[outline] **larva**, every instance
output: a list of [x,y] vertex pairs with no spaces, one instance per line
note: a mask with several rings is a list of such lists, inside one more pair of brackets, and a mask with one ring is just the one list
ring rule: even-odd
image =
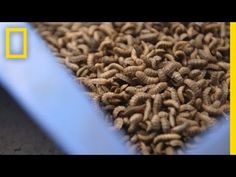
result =
[[174,73],[173,71],[173,75],[172,73],[171,78],[174,82],[176,86],[180,86],[183,82],[184,79],[183,78],[180,73],[175,71]]
[[179,108],[179,112],[190,111],[194,110],[195,109],[192,105],[186,104],[182,104]]
[[147,143],[153,140],[156,135],[156,134],[157,133],[153,132],[147,135],[137,134],[137,137],[139,140],[144,142]]
[[202,121],[204,121],[208,123],[208,124],[212,124],[216,121],[215,120],[204,114],[197,112],[196,116]]
[[[132,85],[133,83],[133,81],[128,77],[121,73],[116,73],[115,76],[116,77],[121,80],[127,83]],[[127,88],[128,88],[128,87],[127,86]]]
[[178,71],[182,76],[187,75],[190,73],[190,69],[187,67],[181,67]]
[[142,113],[143,112],[145,108],[145,104],[141,105],[135,106],[128,106],[124,112],[123,115],[125,116],[129,116],[135,113]]
[[177,94],[179,99],[181,103],[184,103],[185,102],[185,98],[184,97],[183,92],[185,88],[185,86],[180,86],[177,90]]
[[169,132],[169,131],[171,127],[170,128],[170,123],[166,117],[163,117],[159,116],[161,117],[160,121],[161,123],[162,131],[165,133]]
[[188,122],[185,122],[172,128],[171,131],[173,133],[181,133],[186,130],[189,124]]
[[174,52],[174,56],[175,56],[177,60],[181,60],[186,59],[186,55],[184,51],[180,50],[176,50],[178,51]]
[[144,72],[140,71],[137,71],[135,74],[136,77],[145,84],[154,84],[159,82],[159,78],[157,77],[151,77],[147,76]]
[[70,56],[69,59],[70,62],[75,63],[85,62],[87,58],[87,56],[85,55],[79,55],[77,56]]
[[175,122],[175,118],[173,114],[169,114],[169,118],[170,126],[173,127],[174,127],[176,123]]
[[136,71],[140,71],[145,70],[143,69],[147,66],[146,65],[144,62],[142,65],[136,66],[129,66],[125,68],[124,69],[124,73],[127,74],[135,74]]
[[115,75],[118,71],[116,69],[113,69],[106,71],[100,74],[99,77],[102,78],[108,79],[109,78]]
[[116,63],[113,63],[109,64],[106,68],[105,66],[104,71],[108,71],[112,69],[115,69],[119,71],[123,72],[123,70],[124,68],[120,65]]
[[79,68],[77,64],[71,63],[70,64],[69,57],[66,57],[65,60],[65,65],[72,70],[76,72]]
[[173,87],[169,87],[166,89],[170,92],[171,96],[170,94],[172,100],[177,101],[175,102],[180,103],[177,92]]
[[144,41],[145,42],[155,43],[157,41],[158,33],[148,33],[146,34],[142,34],[140,35],[140,39]]
[[199,91],[198,84],[197,86],[196,82],[190,79],[185,79],[184,82],[193,92],[195,92],[196,95]]
[[175,153],[175,151],[173,147],[169,146],[165,149],[165,154],[168,155],[174,155]]
[[209,105],[210,105],[211,101],[210,100],[209,94],[210,94],[212,88],[210,87],[206,87],[208,88],[205,88],[202,94],[203,102],[204,104]]
[[162,134],[158,135],[154,138],[153,143],[157,144],[158,143],[161,141],[167,141],[172,140],[181,139],[181,136],[179,134],[173,133],[169,133],[165,134]]
[[120,129],[123,127],[123,119],[121,118],[117,118],[114,120],[114,124],[115,128]]
[[177,50],[183,50],[184,48],[188,43],[187,41],[179,41],[175,43],[172,50],[173,50],[174,54]]
[[126,109],[126,107],[124,106],[117,106],[113,111],[113,115],[114,117],[118,117],[120,113],[124,112]]
[[160,82],[157,84],[152,88],[147,92],[152,95],[160,93],[168,87],[167,83],[165,82]]
[[190,59],[188,62],[189,65],[195,68],[200,68],[206,66],[208,62],[206,60],[200,59]]
[[89,68],[88,67],[87,65],[86,65],[82,67],[77,70],[76,75],[78,77],[80,77],[83,71]]
[[158,72],[155,70],[150,68],[146,68],[144,71],[144,73],[148,76],[154,77],[158,76]]
[[173,46],[173,42],[169,41],[159,41],[155,46],[155,48],[158,48],[156,49],[161,48],[165,48],[163,49],[169,48]]
[[101,85],[105,85],[111,82],[107,79],[101,78],[92,78],[94,79],[90,79],[90,83],[95,84]]
[[154,114],[151,119],[152,126],[152,130],[158,131],[158,129],[159,131],[161,127],[160,118],[157,114]]
[[171,140],[169,143],[170,146],[175,147],[183,147],[184,145],[183,141],[179,140]]
[[137,113],[133,114],[130,118],[130,124],[128,130],[129,134],[130,133],[134,132],[138,123],[143,119],[143,115],[139,113]]
[[159,144],[158,142],[154,149],[154,153],[158,155],[161,155],[163,150],[164,144],[163,142],[159,142]]
[[146,101],[146,107],[144,111],[144,113],[143,120],[146,121],[148,119],[151,112],[152,107],[151,106],[151,100],[149,99],[147,100]]
[[226,62],[220,61],[218,62],[217,63],[218,67],[219,66],[223,69],[227,71],[230,70],[230,64]]
[[140,103],[144,103],[147,99],[151,97],[149,94],[145,93],[138,93],[136,94],[131,98],[129,104],[131,105],[129,106],[134,106]]
[[190,126],[198,126],[198,122],[194,120],[189,119],[181,117],[177,117],[176,120],[177,124],[179,125],[180,124],[187,123],[189,127]]
[[116,54],[121,56],[126,57],[130,56],[131,52],[131,49],[129,48],[124,49],[119,47],[114,47],[113,50]]
[[189,136],[192,136],[198,134],[202,132],[202,129],[198,126],[192,126],[188,128],[187,127],[187,132]]
[[221,103],[225,103],[228,97],[229,93],[228,85],[224,80],[222,83],[222,93],[221,100],[220,98]]
[[111,100],[114,99],[122,99],[123,95],[119,94],[116,94],[112,92],[107,92],[103,94],[101,100],[102,102],[106,104],[110,104]]
[[170,99],[163,101],[163,104],[166,106],[175,107],[173,108],[179,109],[179,105],[180,106],[178,102],[174,100]]
[[153,113],[156,114],[158,114],[161,108],[162,102],[162,98],[160,94],[156,94],[153,101],[153,106],[152,110],[153,108]]
[[164,66],[163,71],[167,76],[171,76],[175,70],[180,68],[182,65],[180,63],[176,62],[169,62]]
[[159,82],[165,82],[167,79],[167,77],[164,71],[162,70],[164,69],[158,69],[157,71],[159,80],[161,81]]
[[189,77],[192,79],[194,79],[198,76],[202,74],[201,73],[202,71],[198,69],[194,69],[189,73]]
[[202,103],[202,99],[201,98],[197,98],[195,101],[194,106],[195,104],[196,109],[201,109]]
[[146,143],[141,142],[140,143],[140,149],[143,155],[150,155],[150,149],[152,149],[144,144]]
[[209,105],[207,105],[203,103],[202,108],[211,115],[219,115],[223,112],[222,111],[221,109],[214,108],[213,106]]

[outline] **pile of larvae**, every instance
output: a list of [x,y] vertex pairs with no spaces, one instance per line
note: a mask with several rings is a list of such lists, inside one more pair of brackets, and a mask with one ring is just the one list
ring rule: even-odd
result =
[[184,153],[189,140],[217,123],[220,117],[225,117],[229,111],[230,67],[229,56],[229,23],[207,22],[191,22],[187,23],[171,22],[149,22],[75,23],[60,23],[47,22],[43,23],[32,23],[36,29],[47,42],[49,46],[62,63],[66,65],[74,74],[76,80],[87,88],[88,93],[105,111],[116,129],[124,130],[126,139],[140,154],[153,154],[164,155]]

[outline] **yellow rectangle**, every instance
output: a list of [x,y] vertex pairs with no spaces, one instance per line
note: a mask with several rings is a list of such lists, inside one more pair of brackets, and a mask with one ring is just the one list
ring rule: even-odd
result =
[[236,22],[231,22],[230,25],[230,91],[231,89],[230,94],[230,154],[232,155],[236,155],[236,83],[234,85],[234,80],[236,81]]
[[[28,46],[27,41],[27,28],[6,28],[6,58],[10,59],[14,58],[15,59],[26,59],[27,57],[27,44]],[[10,33],[12,32],[19,32],[23,33],[23,53],[21,54],[11,54],[10,51]]]

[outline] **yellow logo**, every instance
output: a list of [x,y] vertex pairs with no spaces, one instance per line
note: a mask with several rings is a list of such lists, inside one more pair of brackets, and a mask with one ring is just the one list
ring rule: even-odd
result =
[[[25,28],[6,28],[6,51],[5,55],[6,53],[6,58],[11,59],[26,59],[27,57],[27,29]],[[23,53],[19,54],[11,54],[10,49],[10,33],[14,33],[15,32],[19,32],[23,34]]]

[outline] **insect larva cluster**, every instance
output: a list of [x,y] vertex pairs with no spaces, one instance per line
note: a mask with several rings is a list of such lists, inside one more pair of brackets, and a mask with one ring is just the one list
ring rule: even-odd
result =
[[88,93],[107,113],[109,118],[114,124],[115,129],[124,131],[129,142],[142,154],[175,154],[177,149],[182,152],[189,146],[188,140],[216,124],[219,115],[229,112],[230,67],[229,56],[229,23],[222,22],[206,23],[198,23],[190,22],[186,23],[172,22],[167,23],[153,22],[107,22],[105,23],[33,23],[36,29],[48,43],[51,49],[60,60],[64,64],[73,72],[76,80],[87,88]]

